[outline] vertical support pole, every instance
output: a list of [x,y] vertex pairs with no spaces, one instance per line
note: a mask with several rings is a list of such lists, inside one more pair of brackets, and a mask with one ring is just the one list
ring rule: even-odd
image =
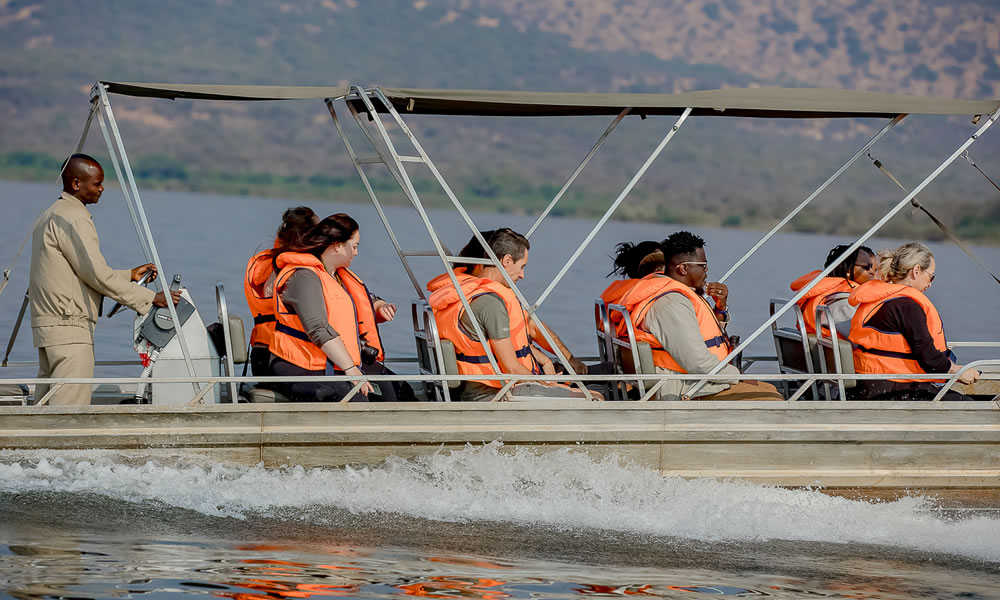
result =
[[[196,376],[193,361],[176,308],[170,297],[167,282],[167,275],[157,252],[149,224],[144,212],[136,183],[113,112],[110,105],[105,86],[97,84],[96,88],[99,93],[103,110],[106,115],[109,124],[115,141],[115,146],[109,146],[109,152],[113,154],[116,147],[121,159],[122,165],[135,205],[135,209],[141,229],[136,233],[145,238],[152,260],[159,274],[160,289],[164,292],[167,300],[166,304],[176,331],[188,373],[192,377]],[[118,167],[116,160],[115,165],[119,181],[124,189],[126,180],[122,178],[122,171],[117,171]],[[196,393],[200,391],[198,382],[191,382]]]
[[[427,300],[424,292],[411,268],[407,257],[404,253],[375,193],[341,124],[332,100],[328,98],[325,102],[337,130],[371,200],[385,228],[393,246],[406,271],[409,278],[420,299]],[[381,151],[372,144],[379,156],[385,161]],[[389,167],[387,161],[385,166]]]
[[[862,245],[902,209],[968,148],[994,123],[1000,114],[1000,110],[990,116],[982,126],[915,188],[838,257],[822,270],[816,277],[800,290],[781,308],[776,312],[736,348],[706,375],[713,375],[717,373],[734,357],[744,350],[747,346],[786,312],[813,287],[849,255]],[[702,379],[688,392],[692,396],[705,385],[708,379]]]
[[98,116],[100,125],[104,138],[109,150],[109,154],[121,188],[122,193],[136,232],[140,247],[147,262],[152,262],[152,256],[145,238],[141,233],[142,229],[139,219],[134,206],[129,188],[121,176],[122,172],[117,154],[111,150],[114,148],[103,114],[99,112]]
[[[529,306],[526,300],[482,235],[479,229],[472,220],[419,142],[390,102],[378,88],[372,92],[383,104],[431,172],[454,206],[459,212],[485,251],[523,307]],[[575,373],[569,361],[559,348],[552,337],[536,315],[529,311],[528,316],[533,320],[559,360],[568,373]],[[391,149],[391,141],[370,100],[366,95],[362,95],[362,99],[375,118],[375,122],[381,134],[385,138]],[[574,381],[589,400],[594,397],[582,381],[570,379]],[[392,150],[394,159],[399,170],[405,174],[402,163],[396,152]],[[420,203],[407,176],[407,182],[414,201]],[[429,232],[435,240],[435,245],[439,244],[433,229],[427,220]],[[452,273],[450,264],[442,254],[448,273]],[[483,343],[484,347],[490,357],[489,344]],[[464,296],[456,282],[456,289]],[[472,323],[477,326],[477,321],[473,317]],[[485,335],[479,339],[486,340]],[[498,368],[496,374],[502,373]]]
[[528,309],[529,314],[533,314],[540,306],[576,261],[585,249],[624,200],[687,119],[693,108],[687,107],[672,127],[642,165],[588,235],[539,297],[533,306]]
[[752,255],[761,247],[786,224],[800,212],[861,157],[880,139],[907,115],[902,114],[897,116],[890,121],[830,177],[791,212],[778,223],[768,232],[749,250],[719,279],[720,283],[725,281]]
[[525,235],[529,239],[534,232],[541,224],[583,170],[589,163],[603,143],[631,110],[631,108],[625,108],[613,121],[606,129],[586,156],[548,205],[538,217]]

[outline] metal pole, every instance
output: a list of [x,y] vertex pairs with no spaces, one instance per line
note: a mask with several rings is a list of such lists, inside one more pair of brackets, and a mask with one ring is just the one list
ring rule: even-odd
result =
[[[430,170],[450,200],[461,215],[522,306],[527,307],[527,302],[479,230],[420,144],[393,106],[378,88],[372,93],[379,98]],[[532,319],[556,356],[564,366],[567,372],[575,374],[571,365],[543,324],[531,311],[527,315]],[[375,122],[383,136],[388,140],[386,132],[369,99],[365,96],[363,100],[376,117]],[[593,399],[593,395],[581,381],[570,378],[577,384],[588,399]],[[403,168],[397,154],[393,151],[393,157],[402,172]],[[489,343],[483,343],[484,347],[490,357]],[[437,244],[433,228],[429,227],[429,231]],[[465,296],[455,282],[460,295]],[[471,318],[472,323],[477,325],[477,319]],[[451,273],[450,265],[446,264],[449,273]],[[482,340],[487,340],[483,335]]]
[[[100,95],[102,105],[115,140],[116,146],[122,160],[122,165],[130,188],[132,192],[137,214],[142,227],[138,233],[141,238],[144,234],[154,264],[159,274],[160,287],[165,296],[166,304],[176,331],[187,370],[190,376],[195,377],[195,371],[192,357],[183,332],[183,325],[180,320],[166,284],[167,276],[155,247],[150,227],[146,218],[132,170],[110,105],[105,86],[97,83],[96,87]],[[193,383],[194,391],[199,392],[199,387],[197,383]],[[121,178],[121,173],[117,174],[124,190],[124,182]],[[110,146],[108,151],[114,151]]]
[[[337,130],[360,177],[385,228],[393,246],[406,271],[409,278],[420,299],[426,300],[423,290],[415,276],[393,230],[371,185],[341,124],[332,100],[326,99],[326,104]],[[376,152],[384,159],[380,150],[376,148]],[[386,162],[387,169],[390,166]]]
[[401,175],[404,191],[417,211],[432,240],[439,257],[452,284],[455,288],[486,354],[491,366],[497,374],[502,374],[484,331],[475,317],[468,299],[461,287],[456,277],[451,263],[420,201],[416,191],[398,156],[374,106],[364,90],[357,86],[352,86],[365,105],[367,110],[372,117]]
[[[786,312],[814,286],[823,278],[827,276],[837,265],[858,248],[904,207],[970,146],[994,123],[1000,113],[999,109],[969,138],[962,145],[915,188],[909,193],[883,217],[837,258],[826,267],[806,286],[801,289],[781,308],[777,311],[717,365],[705,375],[713,375],[718,373],[729,361],[746,347]],[[704,386],[708,379],[702,379],[690,390],[689,395],[693,395]]]
[[881,138],[907,115],[901,114],[891,120],[829,178],[790,213],[778,223],[766,234],[746,253],[719,279],[720,283],[724,282],[752,255],[785,225],[800,212],[862,156]]
[[651,165],[670,141],[692,112],[692,107],[687,107],[682,114],[632,178],[609,208],[552,281],[539,297],[533,306],[528,310],[529,314],[533,314],[549,295],[555,287],[561,280],[618,207],[624,200]]
[[590,151],[548,205],[538,217],[524,237],[529,238],[540,225],[564,194],[595,155],[598,150],[611,133],[630,112],[632,108],[625,108],[613,121],[607,128],[597,141]]

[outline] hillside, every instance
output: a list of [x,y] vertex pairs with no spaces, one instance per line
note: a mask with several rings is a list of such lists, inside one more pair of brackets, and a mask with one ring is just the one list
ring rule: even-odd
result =
[[[233,83],[333,84],[354,83],[423,87],[627,91],[672,91],[748,85],[816,85],[956,97],[1000,98],[1000,26],[987,1],[888,0],[882,3],[826,2],[820,7],[798,2],[543,0],[418,0],[405,2],[338,0],[185,4],[132,1],[0,0],[0,119],[0,176],[47,179],[82,128],[89,87],[96,79]],[[284,196],[362,198],[362,190],[322,103],[199,103],[116,98],[112,100],[135,167],[145,186]],[[617,217],[765,227],[806,195],[879,126],[878,122],[799,123],[696,119],[686,126]],[[559,186],[607,124],[608,119],[529,120],[421,118],[410,122],[460,195],[471,204],[518,212],[537,211]],[[632,119],[618,130],[566,200],[563,212],[588,215],[603,210],[670,124],[662,119]],[[802,231],[851,232],[863,226],[900,195],[875,169],[860,164],[831,189],[822,206],[792,224]],[[956,165],[923,199],[973,238],[1000,239],[1000,208],[996,191],[969,168]],[[876,152],[909,185],[972,131],[958,121],[910,118]],[[1000,172],[1000,132],[991,132],[972,152],[987,171]],[[900,235],[935,235],[923,218],[900,217],[886,231]],[[86,150],[105,155],[96,128]],[[377,185],[391,189],[387,176],[376,177]]]

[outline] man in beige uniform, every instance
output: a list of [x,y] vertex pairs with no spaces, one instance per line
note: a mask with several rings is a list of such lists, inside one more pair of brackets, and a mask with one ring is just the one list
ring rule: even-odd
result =
[[[62,175],[63,191],[58,200],[41,215],[33,229],[29,290],[29,300],[33,341],[39,356],[38,378],[93,377],[94,370],[93,334],[103,296],[107,296],[145,315],[153,305],[166,307],[164,292],[156,293],[135,283],[145,272],[153,270],[151,280],[156,278],[154,265],[146,264],[131,270],[112,270],[106,263],[100,251],[97,233],[86,205],[97,203],[103,192],[104,171],[96,160],[84,154],[74,154],[67,162]],[[88,405],[91,399],[91,385],[64,385],[53,394],[48,403]],[[34,393],[37,401],[49,391],[48,385],[39,385]],[[172,294],[175,304],[179,298],[179,291]]]

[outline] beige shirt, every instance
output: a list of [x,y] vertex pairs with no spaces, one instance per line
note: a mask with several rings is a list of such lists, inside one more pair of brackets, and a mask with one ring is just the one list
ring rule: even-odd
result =
[[33,342],[36,348],[75,343],[93,343],[93,334],[102,297],[107,296],[144,315],[150,310],[155,292],[130,281],[131,270],[113,270],[106,263],[100,251],[97,232],[87,207],[71,194],[63,192],[57,201],[44,212],[35,223],[32,236],[32,251],[29,278],[29,301]]
[[[690,374],[706,373],[719,364],[719,360],[705,345],[704,340],[699,328],[694,308],[689,299],[680,293],[666,294],[654,302],[644,319],[643,325],[660,341],[664,349]],[[698,382],[673,380],[665,382],[658,392],[658,400],[679,400]],[[711,381],[699,390],[698,397],[714,394],[729,388],[732,381]],[[727,364],[720,372],[726,374],[739,374],[738,368]],[[657,372],[663,374],[676,373],[670,370],[657,366]]]

